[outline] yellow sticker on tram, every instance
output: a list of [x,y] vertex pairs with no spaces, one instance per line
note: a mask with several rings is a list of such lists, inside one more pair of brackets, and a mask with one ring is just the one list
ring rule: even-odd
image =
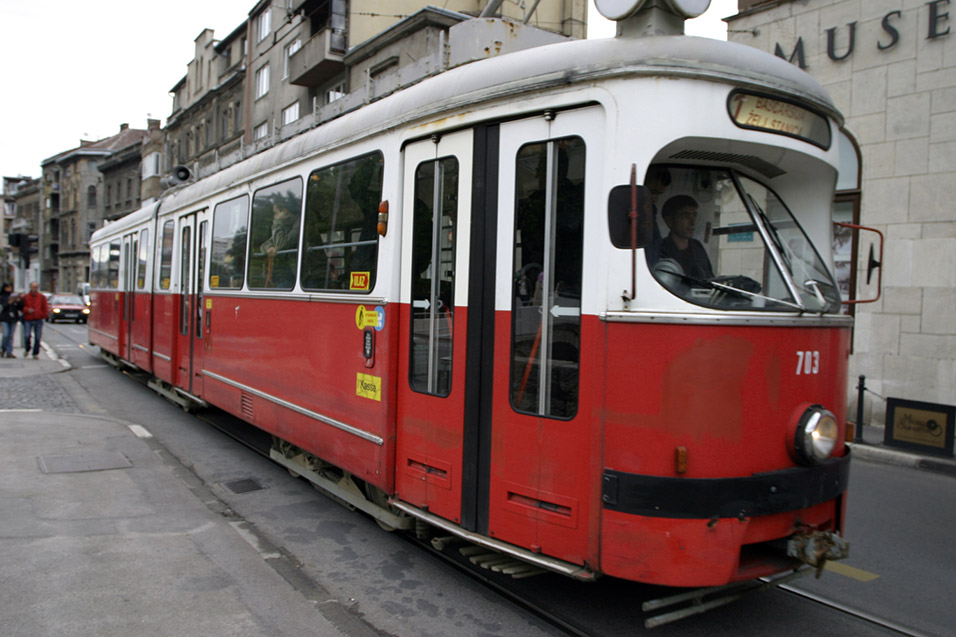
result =
[[356,395],[362,397],[377,401],[381,401],[382,380],[380,377],[359,373],[357,373],[356,384]]
[[350,277],[350,290],[358,290],[365,291],[369,290],[370,280],[370,272],[351,272]]
[[219,275],[212,275],[210,278],[210,287],[214,288],[218,288],[220,279]]
[[358,329],[363,330],[367,327],[376,327],[379,323],[379,312],[375,309],[368,309],[363,305],[359,305],[356,310],[355,321]]
[[212,300],[211,298],[207,298],[206,300],[205,298],[205,307],[208,311],[212,309]]

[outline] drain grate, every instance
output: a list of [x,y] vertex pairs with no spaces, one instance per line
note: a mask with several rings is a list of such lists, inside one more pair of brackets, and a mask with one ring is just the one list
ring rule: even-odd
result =
[[225,487],[235,494],[239,494],[251,492],[263,489],[264,487],[254,479],[248,478],[239,480],[223,483]]

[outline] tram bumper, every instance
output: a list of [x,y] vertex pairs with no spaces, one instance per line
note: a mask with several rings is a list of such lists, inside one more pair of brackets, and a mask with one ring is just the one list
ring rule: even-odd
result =
[[682,587],[715,586],[777,574],[809,563],[819,569],[827,560],[845,557],[849,545],[837,535],[841,527],[843,503],[849,475],[850,458],[848,448],[844,455],[810,467],[795,467],[744,477],[693,479],[630,474],[609,470],[604,471],[601,556],[602,571],[611,576],[657,584]]

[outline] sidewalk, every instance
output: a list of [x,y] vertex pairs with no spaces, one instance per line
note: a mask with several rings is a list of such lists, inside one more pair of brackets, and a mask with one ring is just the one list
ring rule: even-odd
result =
[[[146,428],[107,417],[77,413],[73,402],[62,411],[49,410],[48,399],[40,396],[47,385],[61,385],[52,375],[67,369],[47,348],[38,359],[0,359],[0,565],[0,614],[6,636],[70,635],[95,636],[132,634],[207,637],[211,635],[320,635],[373,634],[360,620],[341,621],[329,600],[308,599],[277,572],[262,555],[263,541],[245,521],[235,517],[196,477],[152,439]],[[31,397],[40,407],[11,407],[10,393]]]
[[956,460],[944,457],[908,451],[884,445],[884,426],[864,426],[862,433],[863,443],[849,443],[854,458],[864,460],[942,473],[956,477]]

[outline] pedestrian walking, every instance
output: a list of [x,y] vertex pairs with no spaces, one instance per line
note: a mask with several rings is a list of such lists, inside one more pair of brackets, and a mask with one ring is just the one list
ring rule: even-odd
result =
[[7,358],[15,358],[13,351],[13,344],[16,325],[20,318],[20,308],[22,303],[19,297],[13,293],[12,286],[8,283],[4,283],[0,289],[0,327],[2,327],[2,342],[0,342],[0,356]]
[[44,320],[47,318],[49,311],[46,296],[38,292],[38,283],[34,282],[30,284],[30,292],[22,297],[22,315],[24,326],[24,341],[25,357],[30,354],[32,333],[32,354],[34,359],[38,358]]

